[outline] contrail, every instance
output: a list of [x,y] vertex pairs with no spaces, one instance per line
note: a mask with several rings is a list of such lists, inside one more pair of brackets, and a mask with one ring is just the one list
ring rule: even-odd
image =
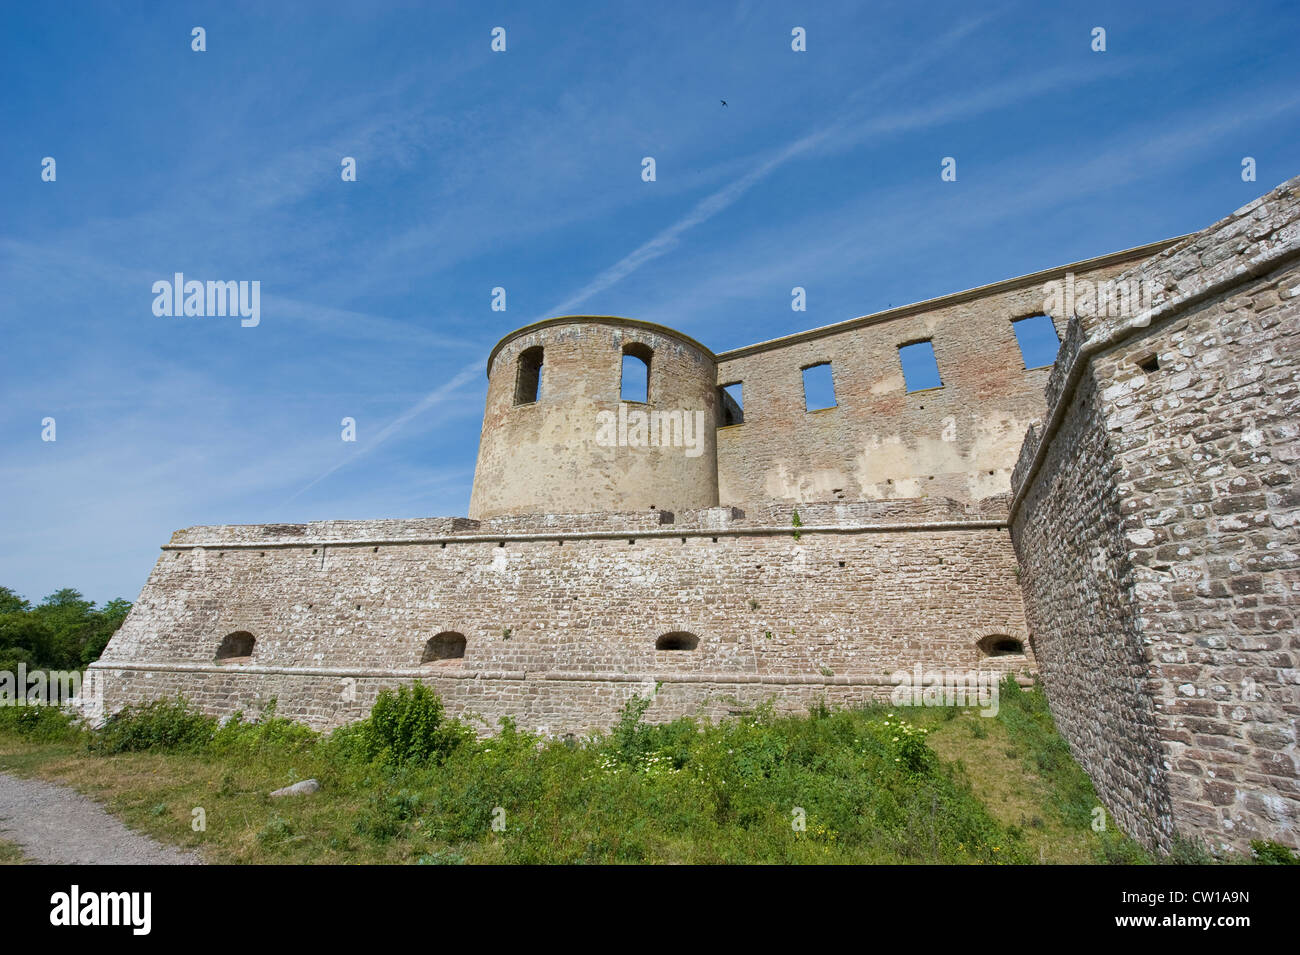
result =
[[464,368],[443,385],[428,394],[418,402],[400,414],[381,429],[372,440],[361,446],[348,458],[334,465],[292,495],[288,500],[293,500],[343,467],[356,461],[372,451],[413,418],[444,402],[451,394],[478,375],[482,375],[482,363],[476,363]]
[[[859,123],[862,118],[859,114],[856,123],[846,116],[824,129],[807,134],[763,162],[743,177],[702,200],[683,218],[666,228],[600,274],[585,286],[550,311],[537,317],[533,321],[571,313],[585,301],[616,284],[649,262],[669,252],[682,234],[713,217],[733,204],[755,185],[792,159]],[[866,93],[902,79],[922,68],[991,18],[988,14],[958,25],[932,44],[925,54],[880,75],[870,84],[856,93],[851,100],[860,100]]]

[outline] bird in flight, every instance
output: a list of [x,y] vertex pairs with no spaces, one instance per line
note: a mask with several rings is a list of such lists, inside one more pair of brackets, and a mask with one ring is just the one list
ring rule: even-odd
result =
[[725,107],[728,105],[726,101],[724,100],[720,100],[721,104]]

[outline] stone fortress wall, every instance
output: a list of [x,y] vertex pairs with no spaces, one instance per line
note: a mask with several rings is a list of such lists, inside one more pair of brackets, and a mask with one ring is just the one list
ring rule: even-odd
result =
[[[1161,242],[719,354],[718,383],[742,382],[745,424],[720,429],[718,436],[719,489],[722,504],[766,500],[871,500],[944,496],[965,502],[1009,492],[1011,473],[1027,428],[1045,412],[1043,390],[1052,366],[1026,368],[1012,326],[1016,320],[1044,313],[1045,285],[1070,273],[1080,280],[1102,282],[1170,244]],[[931,341],[942,387],[909,392],[905,387],[898,347],[922,341]],[[811,414],[804,410],[802,368],[829,361],[837,405]],[[1059,337],[1066,332],[1064,317],[1052,316]]]
[[[785,711],[889,698],[899,669],[1042,674],[1056,720],[1117,822],[1148,845],[1168,849],[1175,832],[1234,847],[1259,836],[1297,845],[1295,616],[1300,573],[1295,537],[1297,432],[1296,195],[1293,181],[1203,232],[719,354],[665,327],[614,317],[565,316],[514,331],[494,349],[470,517],[189,528],[172,535],[129,617],[92,671],[109,708],[180,692],[214,714],[257,709],[274,697],[282,713],[326,729],[365,716],[381,688],[422,680],[486,732],[503,716],[554,735],[608,728],[626,699],[660,685],[647,718],[721,717],[770,700]],[[1155,312],[1098,317],[1044,308],[1045,285],[1072,276],[1077,282],[1139,279],[1155,289]],[[697,449],[613,446],[595,439],[600,415],[701,411],[708,422]],[[1054,367],[1025,368],[1011,323],[1048,310],[1064,342]],[[907,391],[897,349],[924,339],[932,344],[943,386]],[[836,406],[805,411],[801,369],[829,361]],[[645,401],[622,401],[620,370],[626,354],[648,363]],[[720,389],[740,382],[743,409]]]
[[1242,846],[1254,838],[1300,845],[1300,760],[1295,723],[1300,711],[1300,534],[1300,179],[1296,179],[1134,268],[1128,276],[1154,289],[1152,312],[1112,317],[1079,316],[1072,324],[1047,385],[1048,414],[1026,440],[1013,480],[1012,520],[1031,637],[1057,724],[1122,826],[1148,844],[1169,848],[1174,832],[1195,835],[1217,846]]
[[[279,711],[326,729],[365,715],[380,688],[418,679],[439,688],[452,712],[477,714],[486,730],[508,715],[529,728],[578,733],[608,727],[627,698],[663,682],[648,718],[667,720],[692,711],[708,717],[775,697],[782,708],[800,710],[818,698],[842,704],[889,697],[892,671],[913,667],[1028,671],[1033,662],[1024,652],[993,656],[987,651],[997,639],[1027,640],[1002,499],[984,507],[932,501],[813,505],[803,508],[797,540],[786,506],[743,514],[736,509],[489,520],[423,520],[195,528],[177,533],[167,545],[131,615],[95,667],[114,705],[179,692],[215,712],[254,711],[275,696]],[[231,663],[214,659],[225,634],[255,634],[252,659]],[[464,637],[461,656],[427,659],[444,633]],[[661,637],[679,632],[698,638],[693,649],[656,649]]]

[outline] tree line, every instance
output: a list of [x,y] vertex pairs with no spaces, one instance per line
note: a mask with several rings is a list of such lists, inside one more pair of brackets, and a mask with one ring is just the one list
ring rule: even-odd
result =
[[73,588],[61,589],[34,605],[9,588],[0,586],[0,671],[15,671],[21,662],[29,670],[79,670],[98,659],[110,638],[123,622],[131,608],[131,602],[118,598],[98,606]]

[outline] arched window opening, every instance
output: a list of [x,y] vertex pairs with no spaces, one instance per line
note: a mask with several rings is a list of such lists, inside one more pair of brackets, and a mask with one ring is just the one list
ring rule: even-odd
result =
[[250,663],[255,645],[255,639],[252,634],[246,631],[236,631],[225,636],[218,648],[215,659],[217,663],[228,664]]
[[466,638],[458,632],[441,632],[426,642],[421,660],[422,664],[436,663],[449,660],[464,659],[466,647]]
[[543,364],[543,346],[533,346],[522,351],[519,357],[514,401],[515,405],[535,403],[540,399],[540,388]]
[[642,403],[648,403],[651,362],[653,350],[644,344],[634,343],[625,346],[623,350],[621,385],[620,394],[623,401]]
[[978,644],[978,648],[984,655],[992,657],[1015,655],[1021,655],[1025,653],[1023,641],[1004,634],[992,634],[981,639]]
[[697,649],[700,639],[692,633],[681,631],[677,631],[662,635],[656,641],[656,650],[671,651],[691,651]]

